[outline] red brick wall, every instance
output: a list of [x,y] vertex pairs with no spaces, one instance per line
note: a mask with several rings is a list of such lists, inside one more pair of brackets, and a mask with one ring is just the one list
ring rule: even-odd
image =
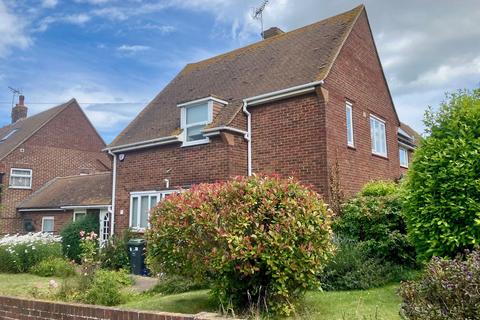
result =
[[114,308],[108,307],[52,302],[0,296],[0,320],[43,320],[47,319],[70,320],[98,320],[111,319],[134,320],[188,320],[199,319],[197,320],[208,319],[200,315],[195,316],[187,314],[181,314],[161,312],[147,312]]
[[[224,180],[232,176],[246,174],[246,143],[243,136],[235,134],[225,138],[219,137],[212,137],[210,143],[201,145],[186,147],[181,147],[179,143],[134,151],[126,153],[124,161],[117,161],[117,175],[115,207],[115,232],[120,232],[129,227],[130,192],[166,190],[164,179],[170,179],[170,189],[176,189],[180,187],[189,187],[194,184]],[[233,145],[229,144],[233,141]]]
[[324,106],[315,92],[310,94],[249,108],[252,115],[252,131],[253,173],[275,173],[285,177],[294,176],[306,184],[312,185],[317,192],[326,196],[327,187],[325,119]]
[[[399,177],[400,173],[397,134],[398,123],[394,110],[370,32],[365,12],[363,12],[359,18],[325,81],[324,87],[329,91],[329,99],[326,110],[328,164],[330,169],[338,161],[340,179],[342,188],[347,195],[351,195],[359,190],[366,182],[376,179],[394,179]],[[377,115],[386,121],[386,130],[388,159],[372,155],[369,118],[370,114]],[[346,100],[353,102],[353,116],[355,149],[347,148],[347,138],[345,104]]]
[[[35,134],[5,158],[2,162],[5,172],[3,179],[4,186],[2,196],[0,216],[0,234],[23,232],[23,226],[20,213],[16,211],[17,205],[34,192],[56,177],[63,176],[76,175],[85,169],[90,172],[103,171],[108,170],[99,161],[110,166],[110,160],[106,154],[101,151],[104,146],[103,140],[99,137],[78,106],[69,106]],[[11,168],[17,168],[32,169],[32,189],[13,189],[8,187]]]
[[54,217],[54,234],[59,234],[65,225],[73,220],[73,210],[68,210],[66,211],[59,211],[31,212],[27,212],[21,213],[22,221],[26,219],[31,219],[33,223],[34,227],[34,232],[40,232],[42,229],[42,217]]

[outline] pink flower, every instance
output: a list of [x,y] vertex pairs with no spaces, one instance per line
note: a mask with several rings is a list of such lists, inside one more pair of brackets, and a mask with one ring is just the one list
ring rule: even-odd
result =
[[80,237],[84,237],[85,233],[85,231],[81,230],[80,233]]

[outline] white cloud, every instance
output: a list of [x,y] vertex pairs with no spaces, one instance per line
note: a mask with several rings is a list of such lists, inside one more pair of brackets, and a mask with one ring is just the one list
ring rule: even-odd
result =
[[58,4],[58,0],[42,0],[42,6],[46,8],[53,8]]
[[139,45],[124,45],[126,44],[119,46],[117,49],[118,51],[129,54],[133,54],[138,52],[145,51],[151,49],[149,46]]
[[38,25],[33,31],[39,32],[43,32],[47,30],[52,24],[59,23],[74,24],[72,25],[82,26],[92,19],[89,15],[82,13],[78,14],[60,15],[46,17],[41,20]]
[[9,12],[7,7],[3,1],[4,0],[0,0],[0,58],[4,57],[11,52],[12,48],[26,49],[31,45],[32,41],[28,35],[26,31],[26,27],[24,21],[17,16]]

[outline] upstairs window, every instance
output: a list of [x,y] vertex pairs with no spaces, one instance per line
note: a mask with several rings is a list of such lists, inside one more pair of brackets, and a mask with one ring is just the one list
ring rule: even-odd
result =
[[30,169],[24,169],[12,168],[10,174],[10,188],[27,189],[31,189],[32,185],[32,170]]
[[387,157],[387,151],[386,132],[385,121],[372,115],[370,117],[371,140],[372,144],[372,153],[380,156]]
[[407,149],[403,147],[399,147],[399,151],[400,165],[401,167],[408,168],[409,164],[408,155],[408,151]]
[[352,105],[349,101],[346,104],[346,117],[347,137],[347,142],[348,146],[353,147],[354,147],[354,141],[353,122],[353,114]]
[[183,146],[188,146],[207,143],[211,140],[202,133],[205,127],[213,121],[213,116],[214,102],[225,106],[227,102],[214,97],[207,97],[197,100],[177,105],[181,108],[181,129],[183,129]]

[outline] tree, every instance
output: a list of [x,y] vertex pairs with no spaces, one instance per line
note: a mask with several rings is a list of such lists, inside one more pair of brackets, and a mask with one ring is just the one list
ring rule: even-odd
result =
[[429,109],[426,113],[424,122],[428,136],[423,142],[421,146],[415,153],[406,186],[406,196],[405,211],[409,234],[421,259],[426,260],[433,256],[452,257],[466,249],[470,249],[479,244],[480,236],[480,88],[472,91],[460,91],[456,93],[447,95],[446,100],[437,111]]

